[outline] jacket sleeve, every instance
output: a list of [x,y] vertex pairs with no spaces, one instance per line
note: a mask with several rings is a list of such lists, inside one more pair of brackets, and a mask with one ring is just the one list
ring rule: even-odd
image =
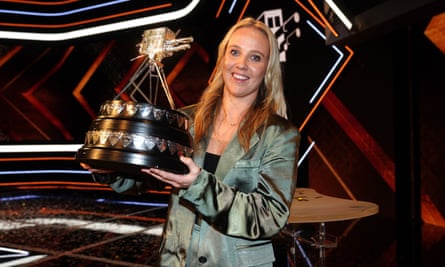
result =
[[[225,234],[243,238],[254,239],[269,238],[277,233],[286,225],[289,214],[289,209],[296,183],[297,171],[297,161],[300,136],[298,130],[293,127],[284,128],[275,126],[265,132],[262,137],[262,141],[258,143],[256,149],[261,151],[259,159],[238,161],[242,166],[234,166],[222,181],[210,173],[204,170],[189,188],[180,192],[180,197],[193,204],[199,214],[214,227]],[[240,189],[244,183],[251,183],[255,182],[254,189],[248,192]],[[238,182],[231,184],[227,184],[228,177]]]
[[116,192],[121,194],[132,195],[139,195],[146,192],[148,189],[157,190],[161,191],[166,190],[166,184],[150,176],[141,173],[140,175],[133,175],[115,172],[110,173],[92,173],[92,177],[95,182],[102,184],[108,185]]
[[139,179],[123,177],[124,176],[118,176],[114,182],[109,184],[110,187],[116,192],[121,194],[132,195],[138,195],[144,193],[147,189],[146,183],[143,181]]

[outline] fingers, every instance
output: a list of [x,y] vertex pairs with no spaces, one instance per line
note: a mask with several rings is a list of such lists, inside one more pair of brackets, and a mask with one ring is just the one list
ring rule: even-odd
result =
[[83,168],[89,170],[87,169],[91,169],[91,168],[88,164],[84,163],[80,163],[80,166]]
[[178,181],[181,181],[179,175],[164,171],[159,169],[152,168],[148,169],[142,169],[141,171],[148,174],[157,179],[174,187],[181,188],[185,187]]
[[166,171],[161,169],[155,168],[142,169],[141,171],[148,174],[157,179],[161,181],[171,185],[178,188],[188,188],[192,182],[196,179],[199,174],[201,169],[197,166],[191,158],[181,156],[180,159],[189,169],[189,173],[185,174],[179,174]]
[[147,169],[147,173],[153,176],[158,177],[165,179],[173,175],[172,173],[155,168],[149,168],[151,169]]
[[189,174],[196,176],[200,174],[201,168],[195,164],[195,162],[191,159],[193,158],[181,156],[180,159],[188,168],[189,170]]
[[93,168],[93,167],[89,165],[84,163],[80,163],[80,166],[85,169],[93,173],[96,173],[107,174],[115,172],[113,170],[103,169],[99,169]]
[[183,156],[179,156],[181,157],[179,158],[182,162],[188,166],[192,164],[193,162],[192,158]]

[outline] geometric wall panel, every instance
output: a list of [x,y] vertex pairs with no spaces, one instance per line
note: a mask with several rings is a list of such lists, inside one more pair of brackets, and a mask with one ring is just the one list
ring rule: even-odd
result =
[[[125,84],[132,75],[138,64],[137,60],[131,61],[138,55],[136,46],[144,30],[158,25],[146,21],[146,25],[105,33],[61,41],[47,40],[53,38],[60,38],[87,28],[115,25],[124,21],[133,21],[140,17],[155,17],[162,13],[168,17],[161,24],[178,31],[179,35],[194,36],[194,42],[191,49],[163,61],[172,94],[178,107],[195,103],[198,99],[210,76],[216,55],[216,47],[227,27],[244,16],[251,16],[262,20],[272,28],[279,40],[285,77],[285,93],[289,102],[290,118],[299,126],[303,126],[352,55],[352,50],[342,47],[325,45],[323,23],[300,2],[283,0],[258,4],[247,1],[228,3],[224,1],[219,2],[187,1],[180,3],[173,2],[163,5],[158,1],[144,4],[140,1],[78,2],[7,2],[0,11],[7,15],[0,18],[0,38],[5,40],[0,56],[0,112],[5,115],[0,118],[0,130],[4,143],[82,143],[84,134],[102,102],[113,97]],[[40,39],[33,42],[26,38],[22,35],[31,32],[42,34]],[[182,11],[182,17],[172,21],[171,13]]]

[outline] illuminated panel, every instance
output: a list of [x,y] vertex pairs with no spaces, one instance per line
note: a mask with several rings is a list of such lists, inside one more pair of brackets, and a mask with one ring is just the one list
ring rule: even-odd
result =
[[[381,177],[392,190],[395,191],[395,182],[394,163],[383,151],[379,146],[360,124],[356,120],[335,96],[334,94],[329,94],[323,102],[323,105],[351,139],[367,158],[373,167],[379,172]],[[422,194],[421,206],[422,214],[422,220],[426,223],[443,227],[445,224],[445,220],[441,213],[436,206],[431,200],[429,194]],[[317,7],[313,1],[309,0],[310,4],[325,26],[334,37],[339,36],[334,27]],[[326,159],[322,155],[321,151],[316,148],[316,150],[350,197],[353,198],[352,194]],[[296,0],[299,4],[303,6],[300,1]],[[444,17],[442,13],[441,17]],[[346,46],[345,48],[350,49]]]
[[[23,4],[22,1],[8,1],[0,11],[1,20],[0,23],[0,39],[28,40],[43,41],[60,41],[74,39],[106,33],[122,30],[126,30],[150,24],[166,22],[184,17],[190,13],[199,4],[200,0],[178,1],[150,1],[149,5],[144,1],[115,0],[106,2],[89,0],[91,1],[66,1],[54,6],[43,5],[35,1],[30,4]],[[96,14],[101,14],[97,18]]]
[[[337,56],[331,63],[331,64],[326,66],[326,70],[325,75],[313,92],[307,103],[313,107],[307,115],[303,121],[300,126],[300,130],[302,130],[309,120],[316,109],[322,101],[324,97],[329,91],[329,90],[343,69],[349,61],[353,54],[352,50],[347,47],[343,48],[349,55],[342,51],[338,46],[334,45],[328,46],[334,51]],[[317,28],[315,24],[308,20],[306,22],[317,34],[324,42],[326,39],[325,35]]]
[[[256,15],[259,19],[264,20],[274,30],[277,37],[280,41],[280,54],[286,73],[285,86],[288,94],[288,99],[292,99],[293,121],[302,129],[313,113],[324,96],[352,55],[352,51],[346,47],[326,46],[324,35],[320,33],[325,25],[320,17],[313,15],[308,8],[297,1],[298,6],[290,0],[288,6],[275,4],[256,6],[252,5],[250,1],[222,1],[217,4],[217,16],[230,16],[234,18],[242,17],[246,14],[250,16]],[[16,97],[9,101],[11,93],[6,96],[6,92],[17,92],[16,87],[27,89],[20,95],[45,118],[45,122],[52,123],[55,128],[43,128],[42,124],[38,124],[30,118],[26,117],[28,123],[34,127],[43,137],[49,141],[58,139],[57,134],[62,133],[64,140],[72,141],[74,136],[65,125],[61,125],[64,120],[59,118],[59,114],[54,111],[59,109],[45,107],[45,99],[36,94],[36,89],[49,91],[47,87],[48,81],[42,79],[54,75],[58,69],[50,69],[45,75],[32,86],[28,88],[18,84],[0,91],[6,91],[1,96],[12,107],[25,116],[27,106],[19,106],[12,101],[19,103]],[[86,74],[74,85],[72,94],[91,117],[95,116],[94,108],[82,92],[88,84],[96,81],[91,81],[105,57],[109,53],[113,43],[108,43],[87,70],[80,70]],[[132,67],[121,83],[114,89],[118,91],[135,69]],[[169,76],[169,82],[172,83],[172,77],[176,77],[180,71],[175,67]],[[276,21],[279,17],[279,23],[271,25],[270,21]],[[20,76],[20,80],[29,80],[29,78]],[[200,40],[198,30],[195,34]],[[134,61],[134,67],[140,62]],[[66,64],[61,60],[59,65]],[[181,59],[178,66],[184,63]]]
[[[326,26],[320,18],[305,5],[299,1],[295,1],[300,7],[290,9],[285,7],[276,8],[277,5],[271,4],[269,9],[264,9],[258,19],[263,21],[271,28],[278,40],[280,51],[280,59],[284,64],[284,81],[286,98],[290,100],[289,107],[291,111],[290,119],[299,126],[301,132],[321,102],[353,55],[353,51],[348,47],[343,47],[331,45],[326,45],[326,38],[324,32]],[[250,13],[249,8],[246,13]]]
[[0,148],[0,153],[29,153],[50,152],[75,152],[82,146],[79,144],[55,144],[53,145],[1,145]]

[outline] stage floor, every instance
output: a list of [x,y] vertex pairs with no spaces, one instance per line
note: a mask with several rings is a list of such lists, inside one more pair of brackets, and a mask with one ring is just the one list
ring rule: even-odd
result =
[[[168,194],[149,193],[139,196],[127,196],[104,190],[71,190],[66,188],[45,190],[46,189],[30,190],[18,189],[0,192],[0,266],[67,266],[155,266],[156,259],[161,238],[161,233],[167,209]],[[326,266],[358,267],[377,266],[396,266],[396,251],[394,223],[377,214],[360,220],[326,223],[326,231],[337,238],[337,247],[326,249]],[[298,249],[291,234],[301,230],[301,237],[309,239],[318,229],[316,224],[293,225],[286,227],[285,231],[274,239],[277,267],[296,266],[318,266],[318,250],[304,243],[299,243],[303,250]],[[443,266],[445,262],[444,249],[444,229],[428,229],[436,231],[434,235],[437,240],[424,250],[428,258],[423,266]]]
[[62,190],[53,190],[49,191],[24,191],[1,194],[1,204],[0,266],[39,266],[154,266],[159,245],[162,228],[167,207],[166,196],[149,194],[137,197],[131,197],[118,195],[112,192],[105,192]]

